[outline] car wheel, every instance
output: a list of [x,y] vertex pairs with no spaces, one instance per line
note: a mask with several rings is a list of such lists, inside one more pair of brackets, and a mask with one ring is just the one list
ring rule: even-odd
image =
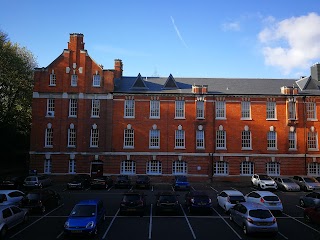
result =
[[306,193],[308,190],[306,186],[303,187],[303,188]]
[[192,209],[189,205],[188,210],[188,211],[191,215],[192,212]]
[[27,222],[29,218],[29,215],[27,214],[26,213],[23,219],[23,222]]
[[227,213],[228,213],[228,211],[225,205],[224,208],[224,212]]
[[312,222],[310,218],[307,214],[304,214],[304,219],[307,223],[311,223]]
[[244,223],[243,228],[243,232],[245,235],[249,235],[248,230],[246,225]]
[[42,206],[40,211],[42,212],[40,213],[45,213],[46,209],[46,207],[44,205]]
[[300,203],[299,201],[301,207],[305,207],[305,203],[304,200],[300,199]]
[[93,234],[96,236],[98,233],[98,228],[96,227]]
[[6,235],[7,231],[7,227],[5,226],[4,226],[1,231],[0,234],[1,240],[2,238],[3,240]]
[[259,191],[260,190],[262,190],[262,188],[260,184],[258,186]]
[[233,222],[233,218],[231,214],[229,216],[229,220]]

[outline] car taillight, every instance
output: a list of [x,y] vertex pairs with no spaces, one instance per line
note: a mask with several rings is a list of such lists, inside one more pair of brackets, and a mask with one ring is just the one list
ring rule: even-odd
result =
[[265,201],[261,196],[260,201],[262,203],[266,202]]
[[213,202],[212,201],[210,197],[209,199],[209,203]]
[[247,221],[251,223],[253,223],[253,220],[251,218],[247,218]]
[[227,198],[227,202],[231,203],[229,195]]
[[194,198],[191,198],[190,202],[191,200],[191,203],[194,203]]
[[275,217],[274,219],[273,217],[273,221],[271,222],[276,223],[277,222]]
[[40,206],[42,206],[42,201],[40,200],[38,201]]

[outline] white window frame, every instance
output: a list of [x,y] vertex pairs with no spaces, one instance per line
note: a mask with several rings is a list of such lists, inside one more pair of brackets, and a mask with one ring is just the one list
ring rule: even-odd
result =
[[136,173],[136,162],[131,160],[123,160],[125,161],[121,161],[120,172],[120,174],[133,175]]
[[100,116],[100,100],[98,99],[92,99],[91,108],[91,118],[99,118]]
[[307,137],[307,144],[308,150],[318,150],[318,136],[317,132],[313,131],[315,132],[309,131]]
[[78,79],[78,75],[74,74],[72,74],[71,77],[71,85],[72,87],[76,87],[77,85]]
[[150,100],[150,118],[153,119],[160,119],[160,100]]
[[214,163],[214,175],[220,176],[224,176],[229,175],[229,166],[228,162],[222,161],[218,161]]
[[275,131],[269,131],[267,134],[267,150],[277,150],[277,132]]
[[205,119],[205,104],[203,103],[206,103],[202,100],[198,100],[197,102],[196,100],[196,118],[199,119]]
[[296,131],[291,132],[290,130],[288,136],[289,146],[289,150],[297,150],[297,136]]
[[267,175],[274,176],[280,176],[281,171],[280,170],[280,163],[278,162],[268,162],[266,163]]
[[45,133],[45,147],[50,148],[54,147],[53,146],[53,131],[52,127],[50,128],[46,128]]
[[288,101],[288,119],[291,120],[297,120],[296,109],[296,102],[294,101]]
[[153,129],[149,130],[149,148],[152,149],[159,149],[160,147],[160,130],[158,129]]
[[99,147],[99,131],[98,127],[92,127],[90,133],[90,147],[95,148]]
[[151,175],[161,175],[162,173],[162,162],[157,160],[151,160],[146,163],[146,174]]
[[56,86],[56,74],[52,73],[51,75],[50,73],[50,77],[49,86]]
[[241,104],[241,120],[251,120],[251,102],[249,101],[242,101]]
[[216,133],[216,148],[217,150],[222,149],[226,150],[226,131],[224,130],[217,130]]
[[71,99],[73,98],[69,99],[69,117],[77,117],[77,113],[78,99]]
[[47,110],[46,117],[54,117],[55,113],[55,99],[53,98],[48,98],[47,101]]
[[188,166],[187,162],[178,160],[172,162],[172,174],[175,175],[187,175],[188,170]]
[[196,149],[204,149],[205,147],[205,135],[204,130],[196,130]]
[[134,99],[126,99],[124,103],[124,118],[134,118],[135,116],[135,103]]
[[307,175],[310,176],[320,176],[320,163],[314,162],[310,163],[308,163],[307,166]]
[[266,107],[266,116],[267,114],[266,119],[269,120],[275,120],[277,119],[276,108],[276,102],[272,101],[268,101]]
[[50,174],[52,170],[52,164],[51,159],[45,159],[44,162],[44,173],[46,174]]
[[314,102],[306,102],[306,107],[307,117],[307,121],[315,121],[317,120],[316,107],[316,103]]
[[68,147],[70,147],[75,148],[76,146],[76,129],[74,128],[69,128],[68,131]]
[[243,161],[242,163],[241,161],[240,168],[240,175],[247,176],[252,176],[254,173],[254,163],[249,161]]
[[123,148],[128,149],[133,149],[134,147],[134,129],[130,128],[131,129],[126,128],[128,129],[124,129],[124,143]]
[[71,174],[75,174],[76,172],[76,160],[75,159],[71,159],[69,160],[69,164],[68,173]]
[[249,130],[243,130],[241,134],[241,140],[242,148],[240,149],[245,150],[252,150],[252,140],[251,131]]
[[181,129],[182,130],[175,130],[175,149],[185,149],[185,131]]
[[216,101],[215,108],[215,114],[216,114],[215,118],[218,119],[226,119],[226,102],[224,101]]
[[175,119],[184,119],[185,117],[185,101],[183,100],[176,100],[175,103]]
[[92,86],[95,87],[100,87],[101,83],[101,76],[99,74],[95,74],[94,76],[93,74],[93,79]]

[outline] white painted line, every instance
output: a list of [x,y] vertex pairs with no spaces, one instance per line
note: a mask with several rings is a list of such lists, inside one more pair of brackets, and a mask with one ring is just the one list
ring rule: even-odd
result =
[[153,204],[151,204],[150,210],[150,214],[149,229],[149,239],[151,239],[152,233],[152,210]]
[[133,184],[130,189],[130,191],[133,190]]
[[190,230],[193,236],[193,239],[196,239],[196,237],[192,227],[189,221],[183,208],[181,204],[180,205],[180,206],[184,215],[185,219],[186,220]]
[[112,185],[107,191],[109,192],[113,187]]
[[209,187],[216,192],[218,192],[218,190],[217,190],[211,186]]
[[256,188],[252,187],[250,187],[250,189],[254,190],[258,190]]
[[287,240],[288,240],[288,237],[287,237],[280,232],[278,230],[278,234],[279,234],[284,238]]
[[232,187],[230,188],[236,191],[239,191],[235,188]]
[[304,210],[304,208],[298,205],[295,206],[297,207]]
[[107,229],[102,238],[102,239],[106,239],[105,238],[113,223],[120,211],[120,207],[114,216]]
[[55,238],[58,239],[63,235],[64,231],[63,231]]
[[174,190],[173,186],[171,186],[173,192],[175,192],[175,188]]
[[63,206],[65,204],[61,204],[61,205],[52,210],[38,219],[36,220],[32,223],[27,226],[10,237],[10,238],[14,238],[15,236],[19,234],[25,230],[39,221],[44,218],[51,213],[56,210]]
[[239,239],[243,239],[241,237],[232,227],[224,218],[224,217],[219,214],[214,208],[212,208],[216,213],[219,217],[220,215],[220,217],[229,227],[238,237]]
[[301,221],[287,214],[283,213],[283,215],[285,215],[290,218],[298,222],[311,229],[319,233],[320,235],[320,231],[316,229]]
[[154,187],[152,185],[151,191],[154,191]]
[[194,187],[192,185],[191,187],[193,191],[196,191]]

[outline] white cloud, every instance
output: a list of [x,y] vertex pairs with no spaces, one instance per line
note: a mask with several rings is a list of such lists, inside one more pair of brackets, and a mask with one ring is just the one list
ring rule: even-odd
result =
[[222,25],[222,29],[225,31],[239,31],[241,30],[240,23],[235,21],[236,22],[223,23]]
[[267,21],[270,25],[259,33],[258,38],[263,45],[262,52],[265,58],[265,63],[268,65],[278,67],[283,70],[284,74],[289,74],[297,69],[304,69],[308,68],[316,61],[320,58],[320,16],[315,13],[310,13],[306,16],[294,17],[277,22],[272,17],[268,17]]
[[173,17],[171,16],[170,16],[172,23],[177,34],[180,40],[185,47],[188,48],[188,47],[181,35],[179,30],[176,25]]

